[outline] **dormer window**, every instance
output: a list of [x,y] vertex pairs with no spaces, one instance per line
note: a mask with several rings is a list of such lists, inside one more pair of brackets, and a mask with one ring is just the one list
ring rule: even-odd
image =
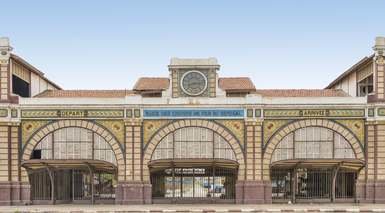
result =
[[357,94],[359,97],[363,97],[368,95],[369,94],[373,92],[373,75],[371,75],[369,76],[357,83]]
[[22,79],[15,75],[12,75],[12,93],[18,95],[22,97],[30,97],[30,84],[26,81]]

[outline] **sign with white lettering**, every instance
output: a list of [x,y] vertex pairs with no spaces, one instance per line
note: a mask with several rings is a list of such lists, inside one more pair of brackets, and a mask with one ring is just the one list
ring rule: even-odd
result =
[[163,119],[172,118],[214,118],[221,119],[219,118],[225,119],[238,118],[236,119],[243,118],[244,118],[244,109],[190,109],[184,108],[170,109],[157,109],[151,108],[153,109],[144,109],[143,112],[143,117],[146,119],[153,119],[155,118],[160,119],[165,118]]

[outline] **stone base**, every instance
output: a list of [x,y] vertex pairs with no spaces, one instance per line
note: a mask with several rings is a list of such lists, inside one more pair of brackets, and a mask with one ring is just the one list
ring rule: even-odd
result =
[[8,182],[0,182],[0,205],[26,205],[31,203],[30,196],[30,187],[29,183],[21,182],[10,182],[6,181]]
[[374,202],[377,203],[385,203],[385,180],[377,180],[374,184]]
[[369,180],[366,182],[362,181],[358,181],[356,185],[356,192],[357,202],[362,203],[385,203],[385,180],[379,180],[375,181],[373,180]]
[[150,184],[139,182],[119,182],[116,189],[116,194],[115,203],[118,204],[151,204],[152,202],[152,185]]
[[260,181],[237,181],[236,186],[236,203],[239,204],[261,204],[270,203],[272,202],[271,195],[271,184],[270,182]]

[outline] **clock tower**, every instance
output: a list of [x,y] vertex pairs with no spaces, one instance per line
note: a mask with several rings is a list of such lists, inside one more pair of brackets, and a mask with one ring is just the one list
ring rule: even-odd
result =
[[172,58],[169,67],[170,74],[171,78],[171,82],[172,98],[184,97],[216,97],[217,89],[217,71],[219,70],[220,66],[215,58],[198,59]]

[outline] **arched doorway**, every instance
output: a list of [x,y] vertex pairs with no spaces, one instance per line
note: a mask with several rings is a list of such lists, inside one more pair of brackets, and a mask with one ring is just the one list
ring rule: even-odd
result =
[[111,136],[105,137],[97,131],[80,126],[69,126],[55,129],[45,134],[39,142],[32,139],[36,144],[32,146],[32,140],[28,145],[33,147],[32,150],[25,148],[24,159],[21,164],[27,171],[29,180],[31,187],[31,199],[34,204],[45,203],[114,203],[115,197],[115,189],[117,182],[118,161],[116,152],[111,144]]
[[323,126],[305,126],[301,127],[297,125],[297,128],[285,134],[277,143],[271,155],[270,164],[270,176],[272,187],[272,198],[273,202],[326,202],[349,201],[353,202],[355,198],[356,181],[364,164],[363,158],[359,158],[362,154],[361,150],[354,149],[353,145],[340,133],[331,128]]
[[[196,202],[200,203],[205,202],[213,203],[228,202],[232,203],[235,202],[235,185],[239,175],[240,164],[239,159],[243,160],[242,153],[234,151],[235,144],[231,145],[223,135],[206,126],[198,126],[200,125],[188,126],[182,125],[177,128],[172,129],[159,140],[152,149],[147,165],[148,165],[152,187],[152,198],[154,203],[185,203]],[[226,136],[231,136],[227,132]],[[238,143],[233,140],[232,142]]]

